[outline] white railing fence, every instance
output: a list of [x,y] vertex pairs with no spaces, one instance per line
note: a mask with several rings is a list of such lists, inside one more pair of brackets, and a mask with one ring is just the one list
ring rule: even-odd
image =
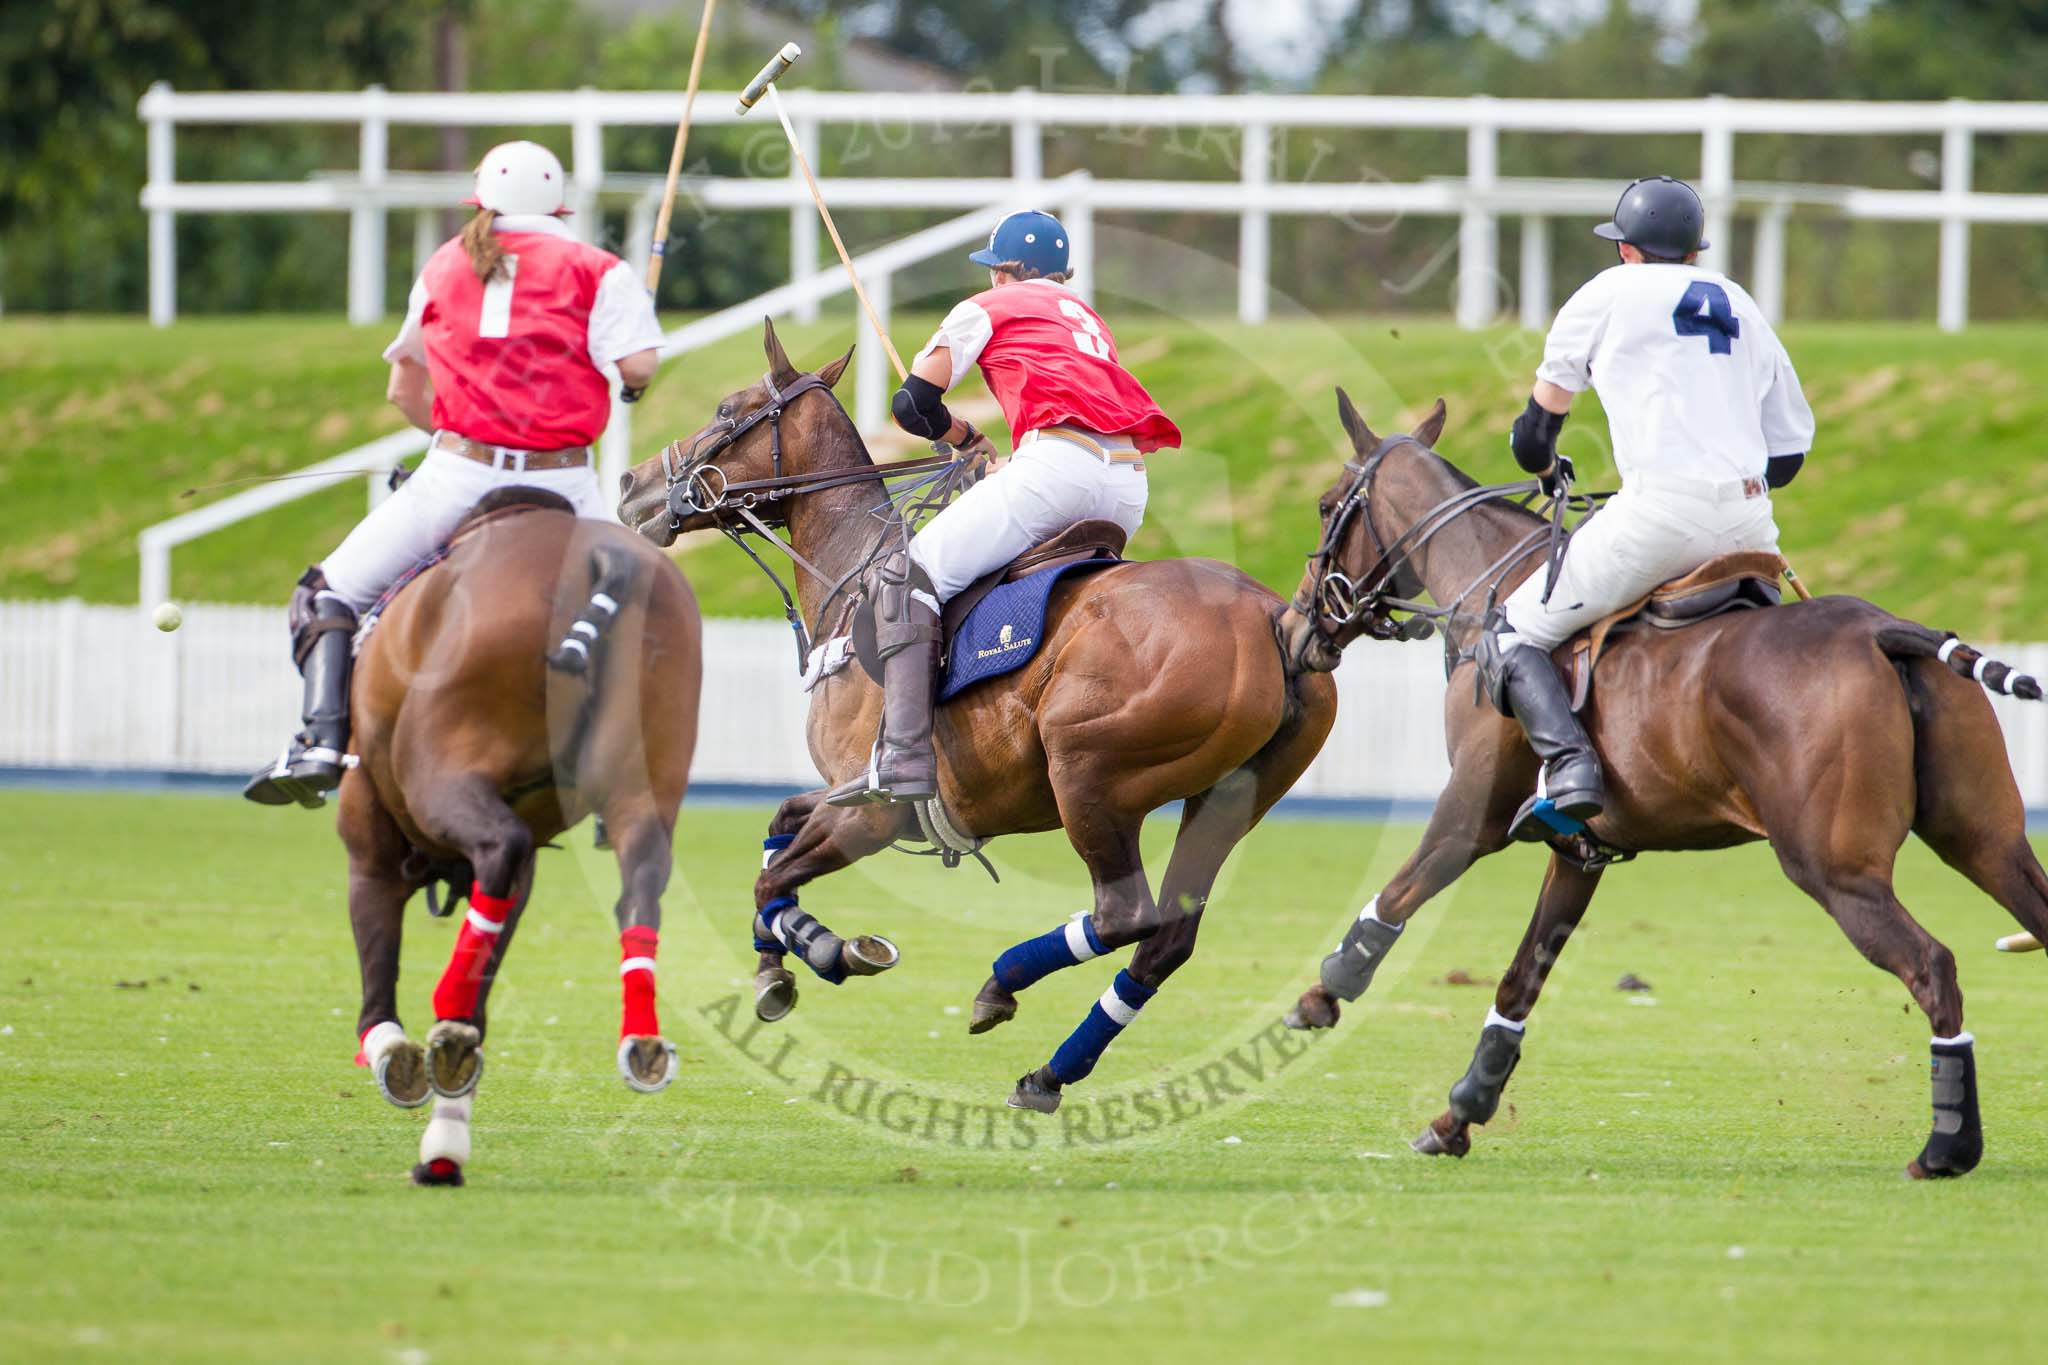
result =
[[[1612,182],[1509,180],[1499,174],[1500,133],[1699,136],[1698,184],[1708,207],[1709,263],[1728,269],[1731,220],[1740,212],[1757,217],[1752,292],[1774,313],[1783,298],[1785,217],[1796,206],[1863,219],[1939,224],[1937,321],[1951,331],[1968,320],[1970,226],[1979,223],[2048,223],[2048,195],[1973,192],[1972,163],[1978,135],[2048,134],[2048,102],[1875,102],[1730,99],[1584,100],[1346,96],[1150,96],[1035,91],[879,94],[791,89],[784,98],[794,126],[814,158],[824,125],[936,127],[1008,130],[1008,174],[983,178],[826,179],[823,190],[834,206],[945,209],[1032,199],[1044,186],[1044,141],[1048,129],[1096,129],[1118,144],[1141,130],[1197,130],[1234,136],[1235,180],[1098,179],[1091,198],[1098,211],[1204,213],[1238,218],[1238,316],[1254,324],[1267,318],[1272,215],[1443,216],[1459,222],[1456,317],[1469,328],[1487,324],[1499,308],[1498,242],[1501,216],[1519,217],[1525,247],[1541,248],[1551,215],[1606,212],[1616,196]],[[681,100],[674,92],[394,93],[375,86],[359,92],[181,92],[158,83],[138,105],[147,130],[150,318],[164,326],[176,316],[175,220],[178,214],[346,212],[350,218],[348,317],[365,324],[383,316],[388,214],[413,211],[417,245],[430,215],[467,192],[463,180],[392,171],[387,138],[392,126],[553,126],[570,128],[572,203],[585,230],[594,230],[601,199],[623,194],[634,207],[629,236],[644,240],[651,225],[651,177],[615,174],[604,162],[606,128],[673,126]],[[1922,135],[1940,138],[1939,189],[1909,191],[1742,183],[1734,177],[1738,135],[1848,136]],[[175,129],[195,124],[341,124],[358,128],[358,163],[352,174],[294,182],[187,183],[176,178]],[[1409,183],[1275,179],[1275,137],[1323,129],[1438,129],[1465,133],[1462,174]],[[688,191],[705,209],[787,211],[793,275],[798,282],[819,271],[817,227],[794,166],[788,177],[691,179]],[[1549,309],[1547,269],[1523,251],[1521,321],[1540,323]],[[696,124],[737,123],[732,94],[704,92],[695,107]]]
[[[157,633],[136,608],[63,602],[0,602],[0,767],[97,768],[151,772],[242,773],[270,759],[297,724],[299,681],[290,664],[282,609],[275,606],[193,605],[176,634]],[[1443,675],[1436,647],[1361,646],[1348,654],[1337,676],[1342,700],[1336,729],[1294,791],[1295,796],[1422,801],[1433,800],[1448,773],[1442,738]],[[818,785],[803,735],[807,701],[796,678],[790,630],[777,621],[713,620],[705,623],[705,673],[694,781],[795,788]],[[2028,807],[2048,809],[2048,706],[1993,699]],[[2048,675],[2048,644],[1995,647],[1993,653],[2038,676]]]
[[[428,434],[408,428],[340,453],[291,474],[148,527],[138,535],[139,602],[150,606],[172,598],[171,555],[179,545],[353,478],[365,478],[372,507],[384,496],[393,465],[427,448]],[[851,288],[846,272],[838,269],[805,277],[667,332],[660,353],[664,362],[757,326],[763,317],[801,313]],[[986,237],[1007,206],[995,201],[855,257],[855,265],[885,328],[892,319],[892,280],[897,272]],[[863,324],[856,341],[854,418],[863,434],[872,435],[887,424],[888,396],[895,376],[877,334]],[[1042,201],[1062,208],[1076,251],[1088,252],[1094,236],[1089,176],[1082,171],[1045,183]],[[632,462],[632,408],[613,397],[612,414],[599,451],[599,486],[611,491]],[[647,234],[642,234],[636,267],[644,271]],[[1091,286],[1085,279],[1075,285],[1085,298]]]

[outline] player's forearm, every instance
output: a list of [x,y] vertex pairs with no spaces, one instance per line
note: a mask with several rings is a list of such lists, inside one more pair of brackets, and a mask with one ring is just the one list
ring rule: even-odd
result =
[[387,388],[387,400],[396,407],[412,425],[423,430],[433,431],[432,407],[433,397],[430,375],[425,366],[411,360],[400,360],[393,365]]

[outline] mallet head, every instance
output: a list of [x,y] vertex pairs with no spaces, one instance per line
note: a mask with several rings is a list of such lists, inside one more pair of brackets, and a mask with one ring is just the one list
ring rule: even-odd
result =
[[800,46],[790,41],[772,58],[771,58],[743,90],[738,101],[737,112],[742,115],[749,111],[761,98],[769,87],[780,78],[801,54]]

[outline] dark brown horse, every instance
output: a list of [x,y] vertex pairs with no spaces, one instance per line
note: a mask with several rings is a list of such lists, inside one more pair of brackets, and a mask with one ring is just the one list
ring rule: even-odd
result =
[[[417,1180],[458,1184],[468,1153],[469,1098],[481,1070],[486,1000],[532,887],[536,849],[593,812],[604,817],[623,875],[617,917],[626,954],[620,1070],[634,1089],[659,1090],[675,1075],[675,1054],[655,1020],[652,957],[671,860],[671,837],[694,749],[700,676],[700,621],[690,587],[670,561],[621,527],[576,517],[552,494],[517,488],[494,493],[456,536],[449,556],[400,591],[382,612],[362,649],[352,689],[355,766],[340,787],[339,828],[349,855],[349,906],[363,979],[358,1032],[385,1097],[407,1108],[441,1096],[424,1138]],[[434,993],[436,1023],[423,1049],[398,1024],[397,983],[404,907],[417,891],[446,881],[471,900],[448,968]]]
[[[1626,851],[1715,849],[1768,838],[1788,878],[1820,903],[1871,962],[1899,976],[1934,1029],[1934,1131],[1908,1172],[1916,1177],[1965,1174],[1981,1156],[1974,1069],[1952,954],[1911,918],[1892,890],[1893,859],[1910,830],[2038,936],[2048,929],[2048,879],[2026,840],[2024,811],[1996,719],[1979,683],[2038,701],[2040,685],[1948,637],[1849,596],[1727,614],[1678,630],[1640,630],[1611,644],[1582,717],[1607,769],[1611,799],[1589,828],[1599,844]],[[1320,503],[1325,537],[1284,625],[1292,650],[1326,668],[1352,639],[1402,634],[1391,613],[1423,589],[1438,606],[1453,660],[1444,715],[1452,772],[1419,848],[1368,906],[1288,1020],[1300,1028],[1333,1026],[1341,998],[1355,999],[1409,917],[1478,859],[1505,846],[1517,807],[1534,790],[1539,766],[1516,725],[1476,695],[1470,648],[1496,580],[1501,594],[1544,564],[1544,520],[1507,499],[1534,485],[1482,489],[1430,449],[1445,421],[1442,403],[1410,436],[1376,437],[1340,389],[1338,407],[1355,452]],[[1418,1151],[1464,1155],[1471,1126],[1493,1115],[1545,978],[1589,904],[1602,874],[1573,848],[1555,851],[1527,933],[1501,985],[1469,1073],[1452,1088],[1450,1108],[1416,1141]]]
[[[1313,759],[1334,720],[1335,690],[1328,677],[1288,669],[1275,636],[1282,601],[1236,568],[1207,560],[1131,562],[1064,579],[1053,589],[1039,653],[1026,668],[976,684],[937,712],[941,801],[954,826],[977,838],[1063,828],[1094,882],[1094,913],[1004,954],[975,1002],[970,1031],[980,1033],[1015,1015],[1016,992],[1053,970],[1137,943],[1130,966],[1052,1064],[1022,1077],[1010,1103],[1049,1112],[1155,989],[1190,956],[1210,889],[1228,854]],[[769,374],[720,403],[715,421],[626,477],[620,517],[662,545],[680,532],[733,523],[743,509],[788,532],[804,631],[819,641],[843,634],[852,588],[888,533],[884,479],[832,391],[847,358],[804,376],[791,365],[769,325],[763,339]],[[918,832],[917,812],[906,805],[827,806],[825,791],[865,770],[876,735],[882,693],[857,666],[826,676],[813,688],[807,736],[824,787],[786,800],[770,826],[767,865],[756,884],[757,1014],[779,1019],[795,998],[783,957],[791,947],[827,981],[877,968],[863,942],[845,943],[796,906],[800,887]],[[1182,800],[1180,830],[1156,901],[1140,861],[1140,828],[1148,812]]]

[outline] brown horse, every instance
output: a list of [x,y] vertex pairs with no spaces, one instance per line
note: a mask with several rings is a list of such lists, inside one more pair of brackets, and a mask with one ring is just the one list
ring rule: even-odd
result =
[[[1993,712],[1977,682],[2038,701],[2040,685],[1959,642],[1848,596],[1722,615],[1679,630],[1638,630],[1611,644],[1582,717],[1608,772],[1612,798],[1589,828],[1597,844],[1628,851],[1715,849],[1768,838],[1788,878],[1820,903],[1871,962],[1899,976],[1934,1028],[1934,1132],[1907,1171],[1916,1177],[1966,1174],[1982,1155],[1974,1066],[1952,954],[1911,918],[1892,890],[1894,856],[1910,830],[2038,936],[2048,929],[2048,880],[2026,839],[2023,807]],[[1297,1027],[1333,1026],[1341,999],[1356,999],[1407,920],[1479,858],[1506,846],[1511,819],[1537,782],[1538,764],[1516,725],[1476,695],[1471,645],[1490,601],[1544,565],[1545,521],[1508,500],[1534,484],[1481,488],[1430,449],[1445,421],[1442,402],[1411,436],[1376,437],[1340,389],[1338,407],[1356,453],[1320,502],[1324,536],[1284,624],[1295,655],[1327,668],[1352,639],[1426,634],[1390,614],[1426,589],[1446,630],[1451,670],[1444,714],[1452,771],[1419,848],[1365,909],[1288,1020]],[[1469,1072],[1452,1088],[1450,1106],[1414,1144],[1424,1153],[1464,1155],[1471,1127],[1494,1114],[1542,984],[1599,885],[1599,860],[1559,841],[1523,942],[1501,984]]]
[[[957,829],[980,838],[1063,828],[1094,882],[1094,912],[1004,954],[974,1003],[970,1032],[980,1033],[1014,1016],[1017,992],[1052,971],[1137,942],[1132,963],[1052,1063],[1022,1077],[1009,1103],[1050,1112],[1157,987],[1191,955],[1205,903],[1227,855],[1314,758],[1334,720],[1335,690],[1329,678],[1287,668],[1275,634],[1283,602],[1236,568],[1209,560],[1130,562],[1061,580],[1052,591],[1041,649],[1026,668],[981,682],[939,709],[936,725],[943,809]],[[661,545],[680,532],[732,523],[744,511],[788,529],[803,630],[820,641],[845,633],[853,587],[891,530],[884,479],[832,391],[847,357],[810,376],[795,371],[769,325],[764,334],[767,377],[721,401],[715,421],[625,478],[620,517]],[[755,887],[758,1015],[778,1019],[795,1001],[783,955],[791,948],[829,982],[879,968],[860,939],[848,945],[796,906],[801,886],[918,832],[916,810],[906,805],[827,806],[824,792],[864,770],[877,732],[882,692],[856,667],[827,675],[813,687],[807,738],[825,786],[786,800],[770,824],[769,859]],[[1152,896],[1140,858],[1139,830],[1148,812],[1182,800],[1181,824],[1158,899]]]
[[[618,526],[577,517],[553,494],[515,487],[489,496],[456,534],[449,555],[391,598],[362,647],[352,691],[355,766],[340,787],[339,828],[349,855],[349,903],[364,991],[357,1028],[384,1095],[405,1108],[441,1096],[422,1142],[420,1182],[458,1184],[467,1158],[470,1096],[481,1070],[486,1000],[532,887],[536,849],[593,812],[605,818],[624,883],[616,909],[625,954],[620,1072],[636,1090],[658,1091],[675,1075],[675,1049],[661,1037],[654,1007],[653,958],[675,822],[694,748],[700,675],[700,621],[690,586],[667,558]],[[434,993],[435,1023],[425,1048],[403,1035],[396,999],[403,909],[414,893],[438,881],[471,899],[449,966]]]

